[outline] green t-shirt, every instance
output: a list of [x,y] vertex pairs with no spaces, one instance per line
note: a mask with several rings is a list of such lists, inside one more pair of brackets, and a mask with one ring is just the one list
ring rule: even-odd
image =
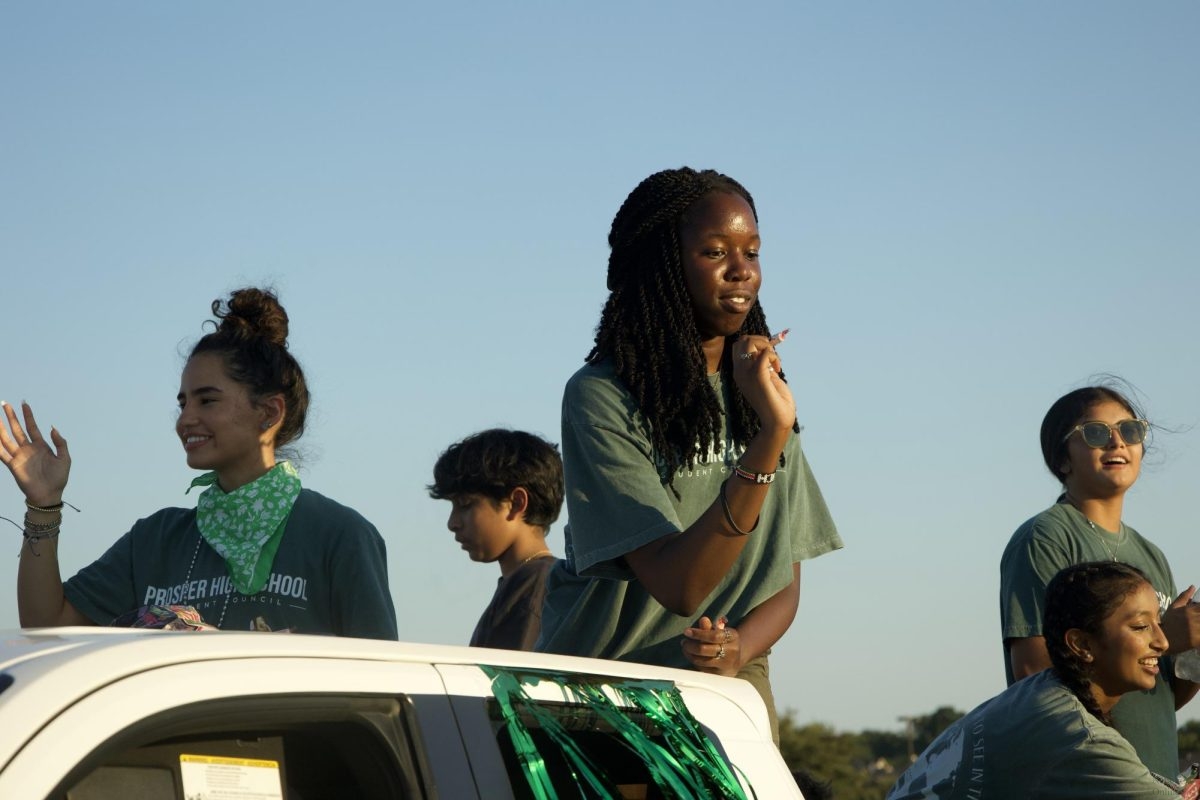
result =
[[[1060,502],[1019,526],[1006,547],[1001,560],[1000,606],[1006,677],[1010,684],[1014,681],[1009,653],[1011,639],[1041,636],[1046,585],[1062,568],[1079,563],[1111,560],[1116,536],[1106,541],[1088,523],[1087,518],[1067,502]],[[1174,673],[1169,658],[1160,660],[1161,669],[1154,690],[1132,692],[1123,696],[1112,713],[1115,726],[1134,747],[1146,765],[1157,774],[1172,776],[1178,772],[1178,746],[1174,695],[1167,678]],[[1165,557],[1160,550],[1130,527],[1125,526],[1125,537],[1116,549],[1117,559],[1144,571],[1156,593],[1162,610],[1166,610],[1176,595],[1175,585]]]
[[[682,653],[679,636],[695,620],[670,613],[640,586],[622,556],[663,536],[686,529],[713,503],[741,453],[727,437],[703,462],[677,471],[674,479],[675,497],[650,443],[647,423],[633,400],[607,364],[585,366],[567,383],[563,404],[562,442],[569,521],[565,528],[566,560],[558,562],[550,574],[537,650],[564,654],[592,656],[687,668],[691,666]],[[726,616],[735,627],[751,610],[792,583],[794,564],[842,547],[842,543],[800,447],[798,436],[791,436],[785,449],[785,461],[768,493],[757,526],[735,564],[699,608],[697,615]],[[724,408],[727,393],[719,375],[709,379]]]
[[265,588],[252,596],[235,591],[224,561],[200,536],[195,509],[167,508],[139,521],[103,555],[64,584],[65,596],[80,612],[97,624],[106,625],[118,616],[145,605],[192,605],[210,622],[226,630],[272,630],[396,640],[397,624],[388,584],[385,545],[376,528],[355,511],[304,488],[293,506]]
[[1088,712],[1071,691],[1049,669],[1011,685],[1007,690],[976,708],[939,735],[898,780],[887,795],[887,800],[1010,800],[1127,798],[1131,800],[1177,799],[1178,795],[1153,777],[1127,741]]

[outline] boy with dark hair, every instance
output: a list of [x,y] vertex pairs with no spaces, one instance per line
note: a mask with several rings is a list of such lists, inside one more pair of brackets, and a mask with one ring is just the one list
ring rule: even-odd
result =
[[446,525],[472,560],[485,563],[498,562],[502,573],[497,590],[478,623],[469,643],[473,646],[531,650],[539,635],[546,577],[555,560],[544,539],[560,512],[564,497],[563,463],[556,447],[538,437],[522,431],[491,429],[471,435],[447,448],[434,465],[434,482],[427,487],[431,498],[451,501],[452,508]]

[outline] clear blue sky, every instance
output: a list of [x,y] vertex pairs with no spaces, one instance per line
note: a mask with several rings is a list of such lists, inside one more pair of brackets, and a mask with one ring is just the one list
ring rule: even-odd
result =
[[[1122,374],[1141,389],[1153,420],[1168,425],[1126,505],[1126,519],[1165,550],[1181,586],[1200,581],[1195,511],[1187,510],[1200,478],[1200,376],[1197,372],[1200,229],[1200,7],[1191,2],[601,3],[0,3],[0,398],[29,401],[68,437],[76,460],[67,497],[85,510],[61,534],[65,572],[85,566],[141,516],[180,503],[191,476],[172,428],[179,370],[213,299],[247,282],[276,285],[293,320],[292,345],[313,383],[315,406],[303,458],[305,484],[359,509],[385,533],[402,639],[465,643],[499,571],[469,562],[444,527],[447,506],[425,496],[433,459],[452,440],[493,424],[526,428],[558,441],[560,388],[586,355],[603,300],[607,227],[626,193],[649,172],[685,164],[729,172],[753,191],[762,217],[765,310],[773,326],[794,332],[781,352],[796,395],[808,453],[848,547],[804,565],[800,616],[772,658],[777,697],[803,721],[898,730],[897,717],[951,704],[965,710],[1003,688],[997,607],[998,558],[1013,528],[1054,500],[1057,485],[1041,465],[1036,431],[1050,402],[1099,371]],[[20,494],[0,479],[0,514],[20,517]],[[0,597],[15,598],[16,558],[0,575]],[[0,604],[0,626],[16,626],[15,599]],[[549,541],[561,553],[561,522]]]

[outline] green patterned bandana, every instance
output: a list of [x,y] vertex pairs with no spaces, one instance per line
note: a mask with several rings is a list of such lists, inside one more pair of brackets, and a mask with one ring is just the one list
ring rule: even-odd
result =
[[258,479],[227,493],[221,490],[214,471],[193,479],[188,491],[200,485],[209,487],[200,495],[197,507],[197,523],[202,536],[224,560],[234,585],[240,593],[247,595],[258,593],[265,586],[291,510],[302,488],[296,471],[289,463],[283,460]]

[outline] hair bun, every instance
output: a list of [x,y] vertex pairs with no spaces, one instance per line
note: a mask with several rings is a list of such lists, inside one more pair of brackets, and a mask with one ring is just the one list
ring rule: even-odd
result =
[[274,292],[268,289],[249,287],[233,291],[227,301],[213,300],[212,312],[219,321],[218,332],[241,339],[264,339],[273,344],[286,348],[289,328],[288,316]]

